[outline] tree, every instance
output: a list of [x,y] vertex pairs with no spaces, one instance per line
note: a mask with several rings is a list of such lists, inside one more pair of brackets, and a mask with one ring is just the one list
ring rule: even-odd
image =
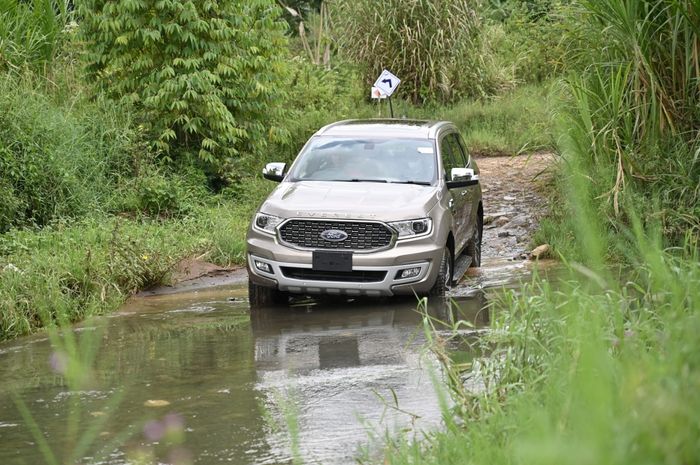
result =
[[278,104],[282,96],[278,83],[284,71],[283,58],[287,45],[284,34],[288,25],[280,19],[281,9],[273,0],[84,0],[80,5],[82,34],[87,44],[87,63],[89,73],[111,97],[129,100],[143,114],[143,125],[152,138],[154,147],[169,159],[193,156],[218,169],[240,154],[259,152],[271,140],[284,137],[284,130],[275,127],[269,122],[277,120],[284,106]]

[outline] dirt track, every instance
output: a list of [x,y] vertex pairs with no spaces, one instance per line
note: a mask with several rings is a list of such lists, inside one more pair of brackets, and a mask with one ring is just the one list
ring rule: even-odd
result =
[[539,225],[539,220],[547,210],[546,200],[543,196],[541,187],[551,176],[551,172],[547,169],[553,165],[554,155],[547,153],[510,157],[483,157],[476,160],[481,173],[485,221],[483,241],[482,260],[485,264],[492,259],[515,258],[521,259],[523,254],[530,251],[530,238]]

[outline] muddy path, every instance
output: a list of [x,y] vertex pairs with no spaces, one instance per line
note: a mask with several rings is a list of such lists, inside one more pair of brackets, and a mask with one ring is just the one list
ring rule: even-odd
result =
[[531,251],[531,239],[548,207],[543,188],[551,178],[554,155],[548,152],[510,157],[485,157],[476,160],[481,172],[484,211],[483,260],[485,264],[497,259],[524,259],[523,255]]

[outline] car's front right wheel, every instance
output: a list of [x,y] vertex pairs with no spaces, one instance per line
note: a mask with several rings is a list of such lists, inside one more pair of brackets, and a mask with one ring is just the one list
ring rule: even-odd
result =
[[437,278],[435,283],[429,292],[428,296],[437,296],[441,297],[445,295],[446,291],[451,288],[453,275],[452,266],[453,261],[451,249],[447,245],[444,249]]

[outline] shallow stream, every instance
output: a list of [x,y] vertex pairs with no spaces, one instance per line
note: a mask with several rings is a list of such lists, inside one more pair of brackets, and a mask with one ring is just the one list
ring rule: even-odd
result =
[[[276,464],[293,462],[296,457],[304,463],[356,463],[357,456],[376,454],[385,435],[401,430],[414,433],[440,427],[442,413],[433,380],[440,370],[427,348],[415,299],[354,301],[301,300],[289,307],[250,312],[243,283],[228,286],[133,299],[117,313],[74,327],[81,354],[89,363],[81,389],[71,389],[66,381],[66,360],[42,334],[0,345],[0,465],[52,463],[35,432],[40,431],[58,463]],[[503,263],[468,279],[454,293],[457,317],[473,322],[477,328],[489,325],[490,311],[486,307],[496,288],[528,275],[526,265]],[[448,309],[430,306],[429,314],[441,319],[448,318]],[[32,421],[22,416],[19,406],[25,405]],[[31,422],[38,428],[32,435]]]

